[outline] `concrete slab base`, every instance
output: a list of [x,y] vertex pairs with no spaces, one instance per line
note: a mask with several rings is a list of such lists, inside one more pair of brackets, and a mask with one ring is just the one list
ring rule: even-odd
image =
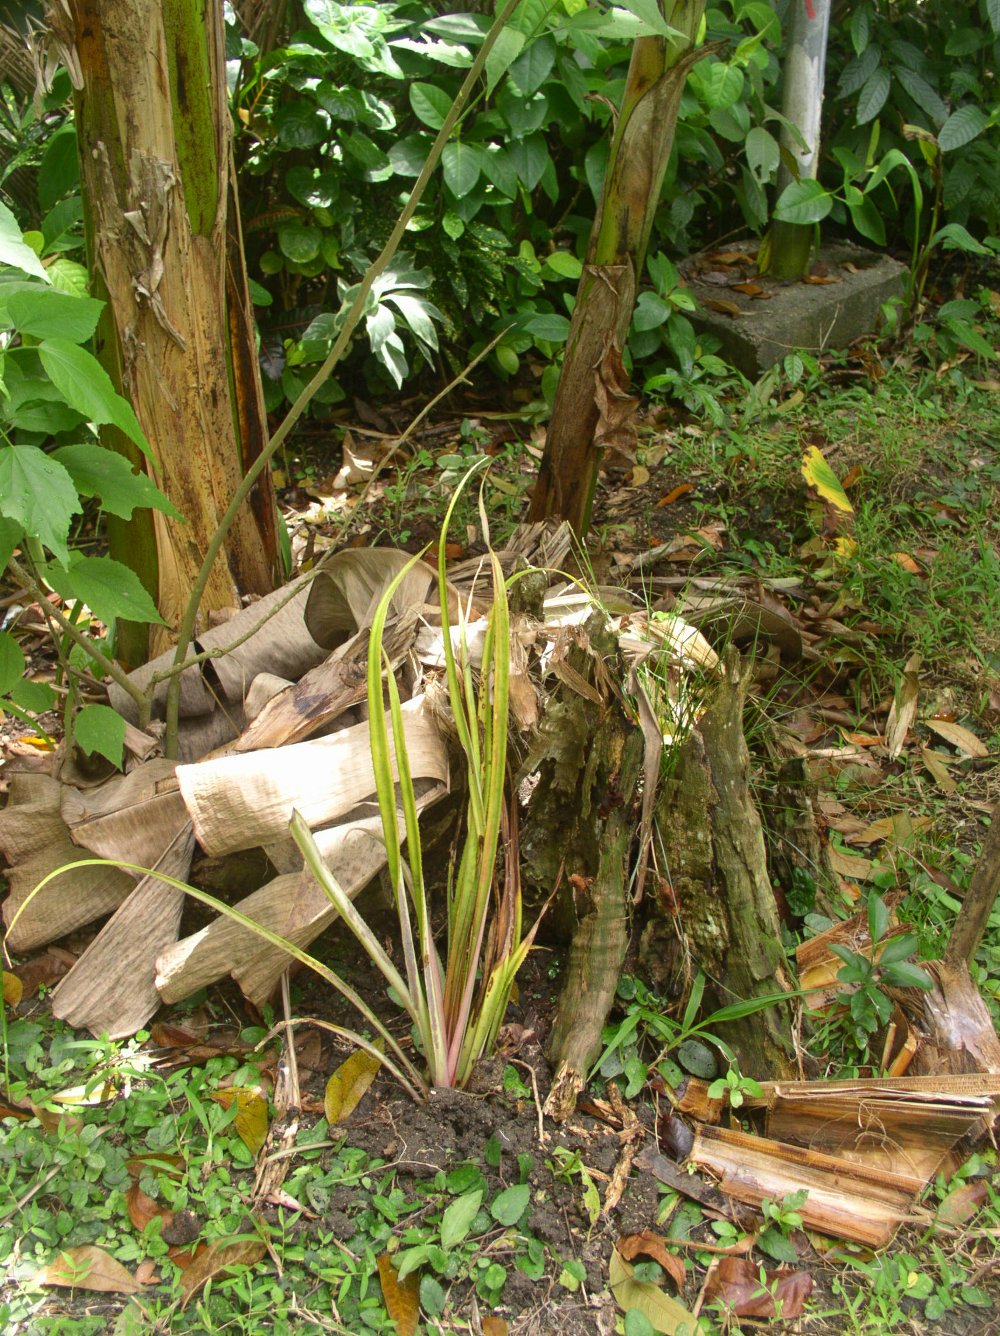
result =
[[[833,242],[823,245],[811,274],[828,281],[781,282],[756,276],[753,260],[758,243],[753,242],[700,253],[685,260],[679,267],[700,308],[689,317],[695,326],[721,340],[720,354],[753,381],[791,351],[802,350],[812,353],[844,348],[859,337],[876,332],[881,318],[880,306],[889,299],[902,294],[906,267],[893,259],[846,242]],[[738,291],[739,286],[760,291]],[[745,253],[746,261],[734,258]]]

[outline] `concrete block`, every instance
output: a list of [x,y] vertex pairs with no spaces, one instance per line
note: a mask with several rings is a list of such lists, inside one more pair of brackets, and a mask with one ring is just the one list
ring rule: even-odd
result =
[[[712,261],[719,248],[690,257],[679,266],[689,287],[699,303],[699,310],[689,317],[695,326],[721,341],[720,354],[753,381],[791,351],[802,350],[812,353],[844,348],[861,336],[874,333],[879,326],[881,304],[902,293],[906,267],[891,258],[844,241],[824,244],[812,269],[835,281],[828,283],[783,282],[751,276],[753,267],[731,266],[732,282],[760,284],[771,296],[767,299],[736,291],[725,279],[731,268]],[[725,248],[730,253],[742,248],[755,253],[757,243]],[[706,305],[706,301],[725,304],[726,312]],[[717,282],[704,280],[709,273]]]

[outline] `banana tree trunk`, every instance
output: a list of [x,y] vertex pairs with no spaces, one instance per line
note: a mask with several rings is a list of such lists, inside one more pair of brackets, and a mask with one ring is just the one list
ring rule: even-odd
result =
[[[176,627],[211,536],[246,469],[267,441],[266,418],[257,364],[253,318],[239,230],[226,93],[222,0],[61,0],[48,14],[74,84],[88,245],[96,295],[108,303],[98,333],[98,352],[116,385],[131,402],[153,450],[156,480],[184,518],[179,522],[147,510],[144,521],[110,526],[111,552],[139,572],[169,628]],[[217,562],[202,605],[202,615],[239,606],[240,594],[264,594],[274,587],[279,565],[274,497],[269,479],[262,482],[228,536],[225,562]],[[123,656],[138,659],[163,645],[146,645],[146,628],[132,626]],[[141,463],[119,434],[109,431],[106,442]]]
[[[794,180],[815,180],[818,173],[826,55],[832,0],[793,0],[784,67],[783,115],[785,119],[781,134],[782,155],[776,186],[776,198]],[[767,272],[777,279],[802,279],[808,270],[815,229],[815,224],[798,224],[775,219],[771,227]],[[797,138],[788,127],[794,125],[802,138]]]
[[635,402],[629,395],[622,354],[636,299],[636,290],[672,146],[680,99],[688,69],[700,56],[693,48],[705,8],[705,0],[660,0],[664,18],[679,34],[675,37],[642,37],[635,40],[620,111],[612,138],[608,166],[571,323],[560,380],[529,516],[533,520],[556,516],[568,520],[579,536],[588,526],[601,451],[626,434]]

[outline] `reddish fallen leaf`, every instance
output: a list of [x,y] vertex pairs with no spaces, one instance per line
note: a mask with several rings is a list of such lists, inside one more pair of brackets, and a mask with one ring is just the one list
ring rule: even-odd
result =
[[386,1308],[395,1325],[397,1336],[414,1336],[419,1316],[419,1285],[416,1275],[412,1274],[400,1281],[389,1254],[383,1253],[377,1257],[378,1272]]
[[184,1272],[181,1282],[181,1309],[185,1308],[193,1296],[208,1280],[237,1266],[252,1266],[264,1256],[266,1251],[264,1243],[255,1236],[238,1239],[230,1243],[212,1245],[202,1252],[197,1253],[194,1259]]
[[746,1258],[724,1256],[712,1269],[705,1281],[704,1294],[706,1302],[714,1300],[721,1302],[735,1315],[741,1317],[771,1318],[778,1316],[785,1320],[800,1316],[813,1289],[812,1277],[806,1271],[789,1271],[782,1269],[766,1272],[762,1283],[760,1269]]
[[909,553],[902,551],[898,551],[891,554],[894,561],[903,569],[912,574],[920,574],[922,569]]
[[619,1251],[626,1261],[632,1262],[637,1256],[648,1256],[657,1262],[670,1276],[679,1290],[683,1287],[685,1276],[685,1268],[682,1260],[668,1250],[662,1237],[651,1230],[645,1230],[639,1233],[620,1238],[617,1245]]
[[801,281],[807,284],[818,285],[826,285],[838,282],[836,278],[818,274],[812,274],[804,277]]
[[20,1121],[26,1120],[33,1116],[31,1110],[11,1104],[4,1099],[0,1099],[0,1119],[6,1118],[10,1117]]
[[675,487],[656,502],[656,508],[665,507],[672,504],[680,498],[693,490],[693,484],[689,482],[683,482]]
[[83,1245],[66,1250],[36,1274],[34,1278],[38,1284],[111,1293],[136,1294],[144,1287],[121,1263],[104,1250],[94,1245]]
[[148,1224],[157,1217],[161,1218],[165,1224],[172,1218],[173,1212],[160,1204],[141,1189],[138,1182],[134,1180],[126,1194],[126,1204],[130,1220],[137,1231],[143,1232]]
[[876,735],[859,732],[850,732],[842,728],[839,730],[844,741],[851,744],[862,747],[873,747],[882,745],[885,738],[881,735]]
[[157,1272],[155,1262],[151,1259],[146,1259],[139,1264],[136,1269],[135,1278],[137,1282],[143,1285],[154,1285],[160,1283],[160,1277]]
[[963,1184],[948,1193],[938,1209],[937,1220],[955,1226],[964,1225],[976,1215],[988,1198],[988,1188],[986,1179],[978,1179]]
[[739,250],[732,250],[712,253],[709,259],[714,263],[729,265],[749,263],[755,259],[755,253]]
[[463,544],[454,541],[450,541],[445,544],[445,556],[447,561],[456,560],[460,560],[465,558],[467,550]]
[[732,285],[733,290],[737,291],[749,296],[759,296],[763,291],[762,285],[750,282],[745,283],[739,283]]

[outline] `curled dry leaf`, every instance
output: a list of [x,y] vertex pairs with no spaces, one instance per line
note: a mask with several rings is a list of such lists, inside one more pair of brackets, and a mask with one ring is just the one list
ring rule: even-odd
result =
[[773,1318],[779,1314],[784,1321],[801,1315],[813,1288],[812,1276],[803,1271],[774,1270],[765,1272],[762,1282],[759,1268],[744,1257],[724,1257],[714,1266],[706,1279],[704,1293],[705,1301],[721,1301],[736,1317]]
[[389,1254],[383,1253],[377,1259],[378,1272],[387,1311],[395,1324],[397,1336],[412,1336],[416,1329],[419,1313],[419,1283],[416,1276],[412,1274],[400,1281]]
[[137,1231],[143,1232],[152,1219],[160,1217],[166,1225],[173,1216],[172,1210],[161,1205],[140,1188],[138,1181],[134,1181],[126,1193],[126,1204],[130,1220]]
[[330,1077],[327,1083],[324,1100],[324,1111],[328,1122],[331,1126],[347,1120],[372,1083],[382,1064],[366,1051],[359,1049],[350,1055]]
[[918,674],[922,661],[921,655],[912,655],[905,665],[902,678],[897,688],[887,721],[885,734],[886,746],[890,759],[894,759],[899,756],[905,743],[908,732],[916,715],[919,686]]
[[240,1137],[254,1155],[258,1155],[266,1141],[269,1124],[267,1101],[257,1092],[247,1088],[220,1089],[212,1093],[211,1099],[228,1109],[235,1103],[239,1107],[233,1123]]
[[965,755],[976,760],[989,757],[989,750],[977,736],[963,726],[951,721],[940,719],[926,719],[926,726]]
[[650,1229],[620,1238],[617,1245],[619,1252],[626,1261],[631,1262],[638,1256],[647,1256],[659,1263],[675,1283],[678,1289],[682,1288],[685,1277],[685,1268],[681,1259],[669,1251],[663,1238]]
[[181,1309],[185,1308],[193,1296],[210,1278],[238,1266],[252,1266],[264,1256],[266,1250],[263,1242],[255,1236],[247,1236],[223,1245],[219,1244],[213,1245],[198,1253],[184,1272],[181,1282]]
[[64,1251],[55,1259],[36,1273],[35,1279],[39,1284],[111,1293],[136,1294],[144,1287],[121,1263],[104,1250],[94,1245],[82,1245]]
[[509,1329],[508,1324],[505,1319],[494,1315],[488,1315],[482,1318],[482,1328],[483,1336],[508,1336]]

